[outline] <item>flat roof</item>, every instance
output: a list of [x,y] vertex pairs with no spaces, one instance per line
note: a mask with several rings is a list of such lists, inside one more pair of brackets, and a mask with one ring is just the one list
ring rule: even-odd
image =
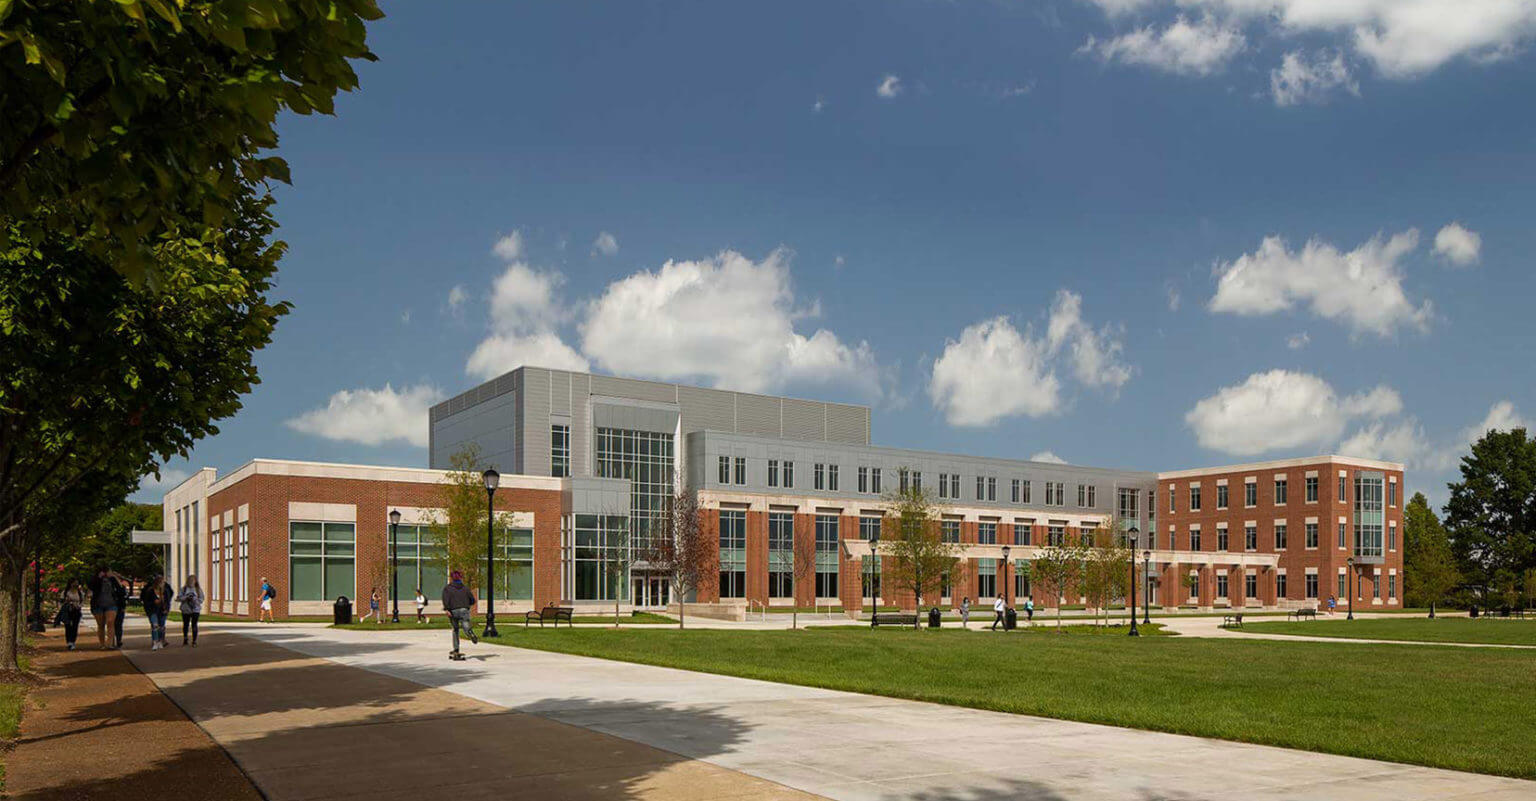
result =
[[1384,471],[1404,471],[1404,465],[1400,463],[1339,455],[1322,455],[1316,456],[1200,468],[1161,472],[1157,474],[1159,479],[1173,479],[1227,473],[1293,468],[1333,463]]
[[[281,475],[285,476],[390,481],[410,483],[446,483],[455,471],[437,469],[319,462],[257,458],[213,482],[208,488],[208,493],[213,494],[254,475]],[[560,490],[562,478],[503,473],[502,478],[503,486],[530,489]]]

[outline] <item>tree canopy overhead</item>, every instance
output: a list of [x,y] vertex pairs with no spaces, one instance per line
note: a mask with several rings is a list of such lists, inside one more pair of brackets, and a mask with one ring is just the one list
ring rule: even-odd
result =
[[1450,531],[1452,549],[1467,575],[1487,584],[1513,584],[1523,573],[1536,567],[1536,440],[1529,439],[1524,427],[1508,430],[1491,430],[1472,445],[1470,454],[1462,458],[1460,469],[1462,480],[1449,484],[1450,497],[1445,509],[1445,524]]
[[365,22],[383,17],[374,0],[114,0],[110,2],[49,2],[45,0],[0,0],[0,139],[0,216],[15,222],[0,234],[38,244],[50,233],[81,240],[92,253],[129,277],[159,278],[152,253],[165,236],[191,236],[222,225],[250,182],[288,181],[288,168],[282,158],[260,152],[277,145],[275,122],[280,111],[333,113],[335,95],[359,85],[351,60],[375,58],[366,45]]

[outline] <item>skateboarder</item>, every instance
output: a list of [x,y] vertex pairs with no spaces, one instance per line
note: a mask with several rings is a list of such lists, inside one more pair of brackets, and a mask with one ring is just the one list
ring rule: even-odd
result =
[[478,644],[478,639],[473,631],[471,615],[477,600],[473,593],[464,585],[461,571],[453,571],[450,582],[442,590],[442,603],[450,618],[453,648],[449,655],[451,659],[460,660],[464,658],[459,647],[460,631],[461,627],[473,643]]

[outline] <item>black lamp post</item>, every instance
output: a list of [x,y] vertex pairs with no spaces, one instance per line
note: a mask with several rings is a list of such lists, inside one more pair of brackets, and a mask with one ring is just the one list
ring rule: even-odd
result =
[[1143,623],[1150,624],[1150,562],[1151,550],[1146,550],[1143,555],[1144,557],[1144,567],[1143,576],[1144,584]]
[[487,492],[487,554],[485,594],[487,601],[486,621],[482,636],[487,638],[498,637],[499,633],[495,626],[494,597],[494,538],[493,534],[494,526],[493,496],[499,484],[499,473],[493,468],[488,468],[482,473],[483,482]]
[[1353,588],[1354,582],[1354,565],[1355,561],[1353,557],[1348,557],[1347,562],[1349,575],[1347,582],[1347,587],[1349,599],[1349,608],[1347,618],[1349,620],[1353,620],[1353,601],[1355,593]]
[[1128,636],[1135,637],[1140,636],[1136,614],[1136,589],[1134,555],[1134,551],[1138,544],[1139,529],[1133,525],[1128,531],[1130,539],[1131,550],[1133,555],[1130,561],[1130,599],[1131,603],[1130,616],[1130,630]]
[[871,628],[876,627],[877,609],[876,567],[877,549],[879,538],[878,533],[872,533],[869,540],[871,552],[870,559],[870,584],[871,606]]
[[1005,601],[1005,605],[1011,605],[1009,590],[1007,571],[1009,560],[1009,556],[1011,551],[1009,545],[1005,545],[1001,547],[1002,561],[1001,579],[1003,583],[1003,596]]
[[398,525],[402,514],[397,510],[391,510],[388,515],[391,538],[391,565],[392,569],[391,584],[392,610],[392,624],[399,624],[398,603]]

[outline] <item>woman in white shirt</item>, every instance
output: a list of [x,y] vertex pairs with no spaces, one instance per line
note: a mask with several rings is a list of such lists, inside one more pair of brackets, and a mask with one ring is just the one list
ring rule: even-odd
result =
[[425,615],[425,611],[427,604],[427,600],[419,586],[415,592],[416,619],[419,624],[430,624],[430,618]]

